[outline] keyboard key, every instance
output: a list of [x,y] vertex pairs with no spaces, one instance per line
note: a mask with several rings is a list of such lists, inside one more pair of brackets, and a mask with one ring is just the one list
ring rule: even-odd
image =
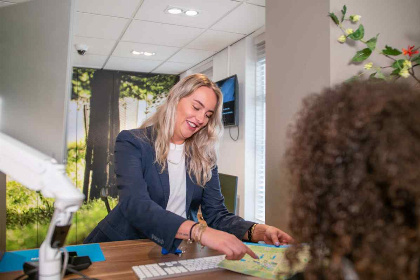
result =
[[218,263],[224,259],[224,256],[212,256],[214,257],[209,257],[190,259],[185,260],[164,262],[144,265],[131,267],[139,279],[143,280],[143,279],[147,280],[167,278],[187,276],[187,275],[199,273],[204,273],[208,271],[212,271],[221,270],[221,268],[217,267]]
[[171,275],[174,274],[173,270],[170,268],[165,268],[164,270],[169,274]]
[[145,279],[146,277],[143,273],[138,266],[134,266],[132,267],[134,271],[140,279]]
[[139,267],[144,274],[148,277],[152,277],[153,276],[148,269],[144,266],[139,266]]

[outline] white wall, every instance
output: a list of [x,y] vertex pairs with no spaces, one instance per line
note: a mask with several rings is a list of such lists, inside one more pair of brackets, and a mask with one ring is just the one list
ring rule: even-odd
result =
[[[212,60],[213,74],[213,81],[217,81],[235,74],[238,76],[239,86],[239,137],[237,141],[232,140],[229,134],[229,128],[225,128],[223,136],[220,143],[218,164],[219,172],[228,174],[238,176],[239,215],[249,220],[254,220],[254,215],[255,161],[255,59],[253,37],[249,36],[218,53],[211,59],[189,70],[181,75],[181,78],[191,74],[205,70],[202,65],[211,65],[210,61]],[[232,137],[236,139],[238,131],[237,127],[230,128]]]
[[329,85],[330,80],[329,22],[327,16],[329,9],[329,0],[319,0],[316,5],[311,0],[295,1],[273,1],[266,1],[266,69],[267,73],[266,90],[266,120],[266,223],[287,230],[289,218],[289,208],[291,188],[288,179],[287,169],[284,163],[283,156],[287,146],[287,130],[296,112],[300,108],[302,99],[309,94]]

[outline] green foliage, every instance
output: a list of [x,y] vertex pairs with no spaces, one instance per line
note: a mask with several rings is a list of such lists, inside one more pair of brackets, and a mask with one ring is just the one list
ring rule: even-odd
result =
[[48,223],[52,216],[53,210],[53,199],[45,198],[40,193],[28,189],[16,181],[8,181],[6,189],[6,229],[12,229],[21,228],[27,224],[35,222],[42,224]]
[[366,45],[369,46],[367,47],[373,51],[374,50],[375,50],[377,42],[377,37],[378,39],[379,34],[377,34],[376,37],[374,37],[370,39],[366,42]]
[[375,79],[386,80],[386,78],[383,73],[379,70],[378,71],[373,73],[368,77],[371,79]]
[[72,92],[71,99],[76,101],[77,99],[78,103],[84,104],[88,104],[91,96],[91,81],[96,70],[95,69],[79,68],[73,68],[72,88]]
[[343,22],[344,21],[347,9],[346,5],[344,5],[341,11],[342,15],[341,22]]
[[348,35],[348,37],[352,39],[358,41],[356,40],[360,40],[363,39],[364,35],[364,28],[362,24],[360,24],[358,29],[354,32]]
[[[95,199],[83,204],[81,208],[77,211],[73,218],[73,222],[66,241],[67,245],[83,243],[83,241],[102,219],[107,215],[107,211],[104,202],[100,199]],[[111,209],[115,207],[118,202],[118,199],[109,197],[108,199]]]
[[372,54],[372,50],[368,48],[366,48],[360,51],[357,51],[356,55],[352,58],[352,61],[355,62],[360,62],[365,60]]
[[[46,199],[36,192],[27,189],[15,181],[9,181],[7,185],[7,213],[6,236],[6,250],[19,250],[39,247],[46,235],[54,209],[51,199]],[[73,222],[67,238],[66,244],[80,244],[94,228],[100,220],[107,216],[107,210],[102,200],[98,199],[83,205],[76,213],[73,218]],[[112,209],[117,203],[117,199],[113,198],[108,198]]]
[[144,100],[147,102],[147,106],[146,113],[150,107],[152,107],[159,103],[162,99],[166,98],[167,94],[171,88],[178,80],[178,76],[174,75],[165,75],[143,76],[138,76],[126,74],[121,76],[120,94],[120,98],[131,97],[140,100]]
[[85,164],[86,146],[85,140],[82,140],[78,142],[73,142],[68,144],[67,153],[67,158],[66,173],[72,181],[79,189],[83,189],[83,184]]
[[398,59],[400,60],[396,60],[391,66],[392,68],[400,70],[401,69],[404,67],[404,63],[405,59]]
[[339,25],[339,21],[337,17],[334,13],[329,13],[329,15],[328,15],[333,21],[336,25]]
[[401,70],[399,69],[394,69],[391,73],[392,76],[399,76],[399,74]]
[[387,55],[393,56],[397,56],[403,53],[397,49],[391,47],[387,45],[386,44],[385,49],[382,50],[382,54]]
[[413,57],[411,61],[413,62],[411,63],[416,63],[420,64],[420,55],[416,55],[418,56]]

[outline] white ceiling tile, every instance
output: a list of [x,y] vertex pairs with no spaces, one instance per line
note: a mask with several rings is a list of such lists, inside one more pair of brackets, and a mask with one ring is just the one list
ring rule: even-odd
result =
[[102,68],[107,58],[107,56],[86,54],[83,56],[76,54],[78,53],[73,53],[72,56],[73,62],[73,66],[75,67],[96,68]]
[[151,44],[167,46],[182,47],[195,38],[204,30],[190,27],[185,27],[167,24],[158,23],[135,20],[130,24],[121,41],[127,41]]
[[112,56],[108,61],[104,68],[104,69],[117,70],[127,71],[142,72],[149,72],[155,68],[160,64],[162,63],[162,61],[137,59],[121,57],[116,57]]
[[5,0],[7,1],[2,1],[5,2],[20,3],[27,2],[31,0]]
[[[139,43],[127,42],[120,42],[117,47],[114,51],[112,55],[120,57],[127,57],[135,59],[156,60],[160,60],[162,61],[168,59],[172,55],[180,49],[176,47],[169,47],[157,45],[143,44]],[[133,50],[140,51],[153,52],[156,54],[150,57],[133,55],[131,52]]]
[[74,36],[73,41],[73,51],[77,53],[77,50],[75,46],[77,44],[84,44],[88,46],[88,49],[87,54],[102,55],[106,55],[106,56],[110,55],[113,48],[116,43],[116,40],[105,39],[101,39],[86,37]]
[[[237,6],[238,3],[228,0],[158,0],[160,1],[152,0],[145,0],[138,12],[135,18],[137,19],[156,22],[186,26],[204,28],[208,28],[225,14]],[[199,16],[189,17],[184,14],[176,15],[175,16],[164,12],[169,6],[184,9],[182,10],[194,9],[199,12]]]
[[247,4],[243,4],[213,26],[210,28],[213,30],[225,31],[229,32],[245,34],[249,34],[261,27],[265,25],[265,8],[263,7]]
[[215,52],[213,51],[202,50],[192,49],[182,49],[182,50],[169,59],[169,61],[174,62],[188,63],[193,64],[197,64],[215,54]]
[[135,10],[141,1],[142,0],[125,0],[121,1],[109,0],[76,0],[76,10],[78,11],[96,14],[114,16],[120,17],[131,18]]
[[128,19],[118,18],[114,17],[106,16],[95,15],[77,12],[75,21],[76,21],[75,35],[87,37],[101,38],[106,39],[118,39],[121,33],[128,21]]
[[249,3],[257,5],[264,6],[265,8],[266,4],[266,0],[247,0],[247,3]]
[[220,31],[208,30],[195,40],[188,45],[187,48],[196,49],[215,51],[219,51],[233,43],[245,36],[241,34],[229,33]]
[[0,2],[0,8],[12,5],[16,4],[15,3],[7,2]]
[[192,67],[195,64],[189,64],[173,62],[166,62],[153,71],[153,73],[170,74],[179,74]]

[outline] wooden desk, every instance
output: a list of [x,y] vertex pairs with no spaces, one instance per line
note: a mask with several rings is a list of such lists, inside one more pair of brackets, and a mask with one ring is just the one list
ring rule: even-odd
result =
[[[178,260],[217,255],[221,254],[216,251],[206,248],[202,249],[194,243],[188,245],[184,243],[179,247],[186,246],[187,250],[181,257],[172,254],[164,255],[161,254],[161,247],[148,240],[132,240],[126,241],[99,243],[106,259],[104,262],[94,262],[88,269],[81,271],[86,275],[103,280],[138,280],[131,267],[135,265],[139,265]],[[258,278],[237,273],[226,270],[196,274],[186,277],[182,277],[182,279],[198,279],[202,280],[207,279],[258,279]],[[11,280],[22,274],[20,270],[19,272],[4,273],[0,273],[0,280]],[[65,279],[77,278],[75,274],[67,275]]]

